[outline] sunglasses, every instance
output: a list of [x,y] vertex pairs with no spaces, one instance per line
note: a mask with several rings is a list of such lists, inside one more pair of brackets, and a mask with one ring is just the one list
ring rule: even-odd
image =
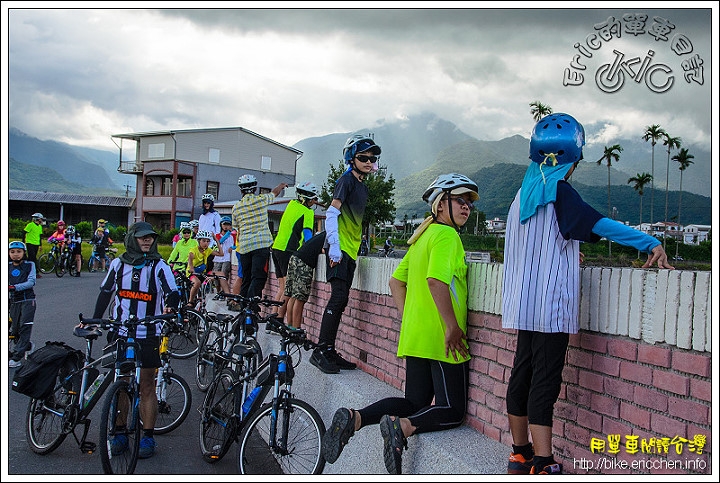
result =
[[460,206],[468,206],[468,207],[471,211],[474,207],[474,206],[472,202],[468,201],[464,198],[460,197],[451,197],[448,199],[456,201]]
[[361,162],[365,163],[367,162],[374,163],[378,160],[377,156],[357,155],[356,154],[356,159],[357,159]]

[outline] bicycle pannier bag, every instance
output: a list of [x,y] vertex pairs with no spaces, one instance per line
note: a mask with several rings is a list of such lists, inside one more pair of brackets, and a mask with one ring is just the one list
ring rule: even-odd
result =
[[47,341],[46,345],[29,354],[21,367],[16,370],[12,383],[12,389],[17,392],[36,399],[43,399],[52,394],[56,382],[56,378],[66,362],[76,363],[84,358],[82,352],[71,347],[62,342],[53,342]]

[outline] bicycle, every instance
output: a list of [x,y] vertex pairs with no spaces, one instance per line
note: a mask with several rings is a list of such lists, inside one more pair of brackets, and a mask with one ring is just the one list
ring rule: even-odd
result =
[[[238,440],[237,464],[240,474],[321,474],[326,463],[321,453],[321,441],[326,429],[324,423],[315,409],[308,403],[295,397],[291,391],[294,374],[292,358],[287,352],[290,344],[309,350],[318,346],[307,339],[305,330],[286,326],[278,319],[276,314],[271,314],[263,319],[273,332],[277,332],[281,337],[278,354],[269,354],[254,371],[246,370],[242,378],[231,379],[231,374],[226,370],[215,380],[213,391],[208,391],[203,408],[201,424],[201,449],[214,451],[213,458],[218,459],[228,451],[233,441]],[[234,352],[247,355],[255,352],[252,346],[238,344]],[[272,400],[264,404],[265,398],[272,390]],[[248,394],[249,387],[253,381],[254,389]]]
[[57,277],[63,277],[64,273],[69,273],[71,277],[75,277],[78,271],[76,261],[74,256],[68,244],[66,244],[61,253],[59,259],[55,265],[55,273]]
[[222,369],[229,365],[233,371],[238,370],[238,361],[234,358],[232,350],[235,343],[240,343],[252,345],[256,348],[257,356],[252,359],[255,368],[262,359],[262,350],[255,337],[258,330],[260,306],[281,306],[282,302],[260,297],[247,298],[240,295],[219,292],[225,297],[241,303],[242,307],[241,312],[236,315],[222,314],[209,315],[208,319],[210,323],[199,346],[196,373],[196,384],[199,390],[203,392],[207,391],[209,386]]
[[156,422],[154,428],[155,434],[165,434],[179,427],[189,414],[192,403],[192,394],[188,383],[180,376],[174,373],[171,367],[170,360],[172,355],[169,351],[171,345],[172,335],[183,329],[175,318],[166,322],[162,331],[159,351],[162,365],[157,369],[156,378],[156,393],[158,401],[158,408]]
[[37,259],[37,263],[36,265],[42,274],[53,272],[60,258],[61,252],[58,242],[54,241],[50,242],[52,246],[49,252],[46,252],[40,255]]
[[[126,361],[124,357],[117,357],[117,353],[124,354],[128,345],[122,337],[106,347],[102,356],[96,359],[92,358],[93,342],[102,335],[102,330],[114,327],[155,323],[158,319],[165,319],[169,316],[154,317],[122,324],[106,319],[86,319],[79,313],[80,324],[73,329],[73,334],[86,340],[85,352],[77,363],[67,362],[58,372],[52,394],[42,399],[31,398],[26,415],[26,437],[31,450],[40,455],[46,455],[57,449],[68,435],[72,434],[82,452],[90,454],[96,450],[98,445],[86,440],[91,422],[89,416],[106,391],[111,388],[104,403],[102,419],[100,451],[104,471],[108,473],[133,473],[137,458],[140,426],[136,421],[133,430],[138,429],[133,451],[126,452],[122,461],[109,453],[107,433],[108,412],[115,409],[111,404],[116,395],[121,392],[129,393],[131,387],[137,395],[137,383],[124,381],[121,377],[132,376],[135,371],[139,378],[139,370],[136,371],[134,361]],[[79,439],[75,431],[78,426],[83,426],[83,432]],[[100,369],[107,369],[102,374]]]
[[[98,270],[94,266],[101,266],[101,258],[97,254],[97,244],[92,244],[92,252],[87,264],[88,272],[94,272]],[[117,248],[107,247],[105,251],[105,263],[106,271],[112,261],[115,257],[115,253],[117,252]]]

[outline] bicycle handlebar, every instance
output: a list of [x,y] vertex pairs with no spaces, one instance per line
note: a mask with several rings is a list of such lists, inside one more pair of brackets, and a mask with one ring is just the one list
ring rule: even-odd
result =
[[291,343],[293,343],[303,347],[306,351],[312,349],[319,347],[319,345],[307,339],[307,334],[305,329],[292,327],[285,324],[273,314],[260,322],[266,322],[266,327],[267,329],[277,333],[284,339]]
[[158,321],[168,321],[178,317],[177,313],[172,313],[149,316],[142,319],[139,319],[133,316],[122,322],[117,322],[113,319],[95,318],[84,318],[82,313],[80,313],[79,317],[81,328],[88,329],[88,326],[94,326],[97,328],[103,328],[105,329],[117,327],[129,327],[143,325],[150,325],[154,324]]

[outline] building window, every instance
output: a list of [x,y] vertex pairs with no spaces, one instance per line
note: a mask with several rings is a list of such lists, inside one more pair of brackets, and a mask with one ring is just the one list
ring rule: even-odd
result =
[[212,194],[215,198],[217,201],[219,198],[219,182],[209,181],[208,181],[206,186],[206,190],[205,193],[207,193]]
[[170,177],[166,177],[162,179],[162,191],[161,195],[164,196],[172,196],[172,178]]
[[148,145],[148,158],[165,158],[165,143],[154,143]]
[[152,179],[148,178],[145,183],[145,196],[154,196],[154,182]]
[[220,150],[216,148],[209,148],[209,153],[208,159],[209,163],[219,164],[220,160]]
[[269,156],[262,156],[261,159],[261,169],[264,170],[270,170],[271,168],[271,157]]
[[178,178],[177,195],[179,197],[192,197],[192,178]]

